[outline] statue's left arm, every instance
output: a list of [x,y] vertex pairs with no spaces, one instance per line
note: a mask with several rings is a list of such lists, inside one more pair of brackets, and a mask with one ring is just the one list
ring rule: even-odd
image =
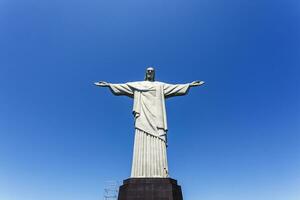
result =
[[205,81],[193,81],[192,83],[182,84],[164,84],[164,92],[165,98],[169,98],[175,96],[181,96],[187,94],[191,86],[192,87],[199,86],[205,83],[203,82]]

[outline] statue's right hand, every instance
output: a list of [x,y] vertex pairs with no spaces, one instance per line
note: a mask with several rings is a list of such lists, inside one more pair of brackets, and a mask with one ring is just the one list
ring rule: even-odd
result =
[[106,82],[104,81],[98,81],[100,82],[95,82],[94,84],[101,87],[106,87],[110,85]]

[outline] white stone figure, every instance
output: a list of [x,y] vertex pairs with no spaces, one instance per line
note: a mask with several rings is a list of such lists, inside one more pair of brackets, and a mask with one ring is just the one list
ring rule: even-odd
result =
[[154,68],[150,67],[146,71],[145,81],[130,82],[121,84],[114,84],[101,81],[94,84],[103,87],[109,87],[113,94],[118,95],[125,95],[134,99],[133,106],[133,113],[135,121],[135,135],[133,157],[132,164],[131,177],[135,178],[154,177],[168,177],[168,173],[167,154],[166,150],[167,144],[167,119],[165,105],[165,99],[171,97],[184,95],[188,92],[190,87],[203,85],[204,81],[195,81],[191,83],[183,84],[169,84],[155,81],[155,73]]

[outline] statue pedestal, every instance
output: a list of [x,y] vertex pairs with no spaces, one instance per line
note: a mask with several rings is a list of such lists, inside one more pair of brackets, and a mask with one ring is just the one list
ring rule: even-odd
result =
[[121,186],[120,187],[119,191],[118,200],[183,200],[181,188],[178,184],[177,186],[177,181],[173,179],[169,178],[130,178],[123,181],[123,185]]

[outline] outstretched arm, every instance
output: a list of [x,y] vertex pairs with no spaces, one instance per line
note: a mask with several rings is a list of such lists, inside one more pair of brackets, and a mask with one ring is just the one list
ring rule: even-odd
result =
[[95,86],[105,87],[109,87],[113,94],[118,95],[124,95],[129,97],[133,97],[133,91],[131,87],[129,87],[129,85],[125,83],[126,84],[116,84],[108,83],[104,81],[100,81],[93,84],[97,85]]
[[202,81],[193,81],[192,83],[182,84],[164,84],[164,94],[166,98],[169,98],[175,96],[180,96],[184,95],[188,93],[190,87],[194,87],[199,86],[205,83]]
[[202,81],[196,80],[198,81],[194,81],[191,83],[190,84],[191,87],[199,86],[204,84],[206,82]]
[[93,83],[97,86],[104,87],[108,87],[109,85],[110,84],[104,81],[101,81]]

